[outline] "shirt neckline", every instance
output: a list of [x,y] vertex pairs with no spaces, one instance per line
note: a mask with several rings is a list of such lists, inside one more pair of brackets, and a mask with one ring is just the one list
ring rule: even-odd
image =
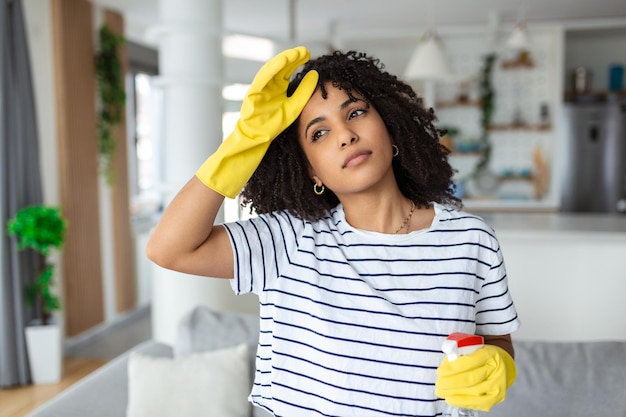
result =
[[348,223],[345,217],[345,212],[341,203],[336,206],[334,210],[333,216],[337,221],[337,226],[340,232],[349,232],[356,233],[365,237],[381,240],[390,241],[402,241],[411,239],[418,235],[426,233],[436,228],[441,216],[444,211],[442,206],[438,203],[435,202],[430,204],[432,204],[435,213],[432,221],[429,227],[404,234],[390,234],[360,229],[354,227]]

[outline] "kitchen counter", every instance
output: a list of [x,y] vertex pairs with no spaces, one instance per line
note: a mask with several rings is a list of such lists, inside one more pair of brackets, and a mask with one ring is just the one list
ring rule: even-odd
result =
[[581,236],[597,235],[597,236],[626,238],[626,214],[607,213],[499,213],[475,212],[481,217],[500,234],[513,232],[523,234],[548,233],[552,235],[558,234],[568,235],[575,234]]
[[522,325],[514,337],[518,339],[562,341],[603,340],[626,340],[626,328],[621,321],[626,315],[624,299],[626,292],[626,215],[606,213],[541,213],[475,212],[494,228],[503,252],[510,288]]

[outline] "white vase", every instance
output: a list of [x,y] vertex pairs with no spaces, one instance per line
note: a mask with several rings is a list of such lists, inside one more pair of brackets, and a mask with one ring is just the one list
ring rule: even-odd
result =
[[32,380],[34,384],[56,383],[61,380],[62,366],[62,353],[61,326],[56,324],[49,324],[47,325],[28,326],[25,330],[27,349],[30,366]]

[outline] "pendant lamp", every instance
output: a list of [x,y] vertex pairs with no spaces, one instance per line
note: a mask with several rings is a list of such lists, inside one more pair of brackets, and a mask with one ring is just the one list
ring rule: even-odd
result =
[[440,80],[448,78],[453,74],[448,60],[443,49],[443,46],[439,37],[435,31],[428,31],[420,40],[410,59],[407,67],[405,71],[405,78],[408,80]]
[[528,31],[526,25],[523,21],[519,21],[514,28],[506,42],[506,46],[514,55],[512,59],[503,61],[503,67],[533,67],[534,63],[530,51],[530,41]]
[[507,46],[514,50],[528,50],[530,42],[529,41],[528,31],[524,22],[520,21],[516,25],[512,32],[507,41]]

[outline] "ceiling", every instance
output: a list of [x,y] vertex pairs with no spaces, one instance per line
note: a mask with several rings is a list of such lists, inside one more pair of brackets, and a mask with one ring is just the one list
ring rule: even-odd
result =
[[[439,0],[435,1],[411,0],[222,0],[224,17],[223,24],[225,33],[240,33],[270,38],[276,40],[309,42],[313,41],[328,42],[345,37],[369,37],[420,31],[427,27],[464,26],[487,25],[490,19],[512,24],[521,19],[526,20],[529,24],[562,22],[566,24],[582,24],[586,21],[607,20],[626,27],[626,0]],[[92,0],[92,2],[121,11],[129,25],[135,28],[148,28],[159,23],[158,0]]]

